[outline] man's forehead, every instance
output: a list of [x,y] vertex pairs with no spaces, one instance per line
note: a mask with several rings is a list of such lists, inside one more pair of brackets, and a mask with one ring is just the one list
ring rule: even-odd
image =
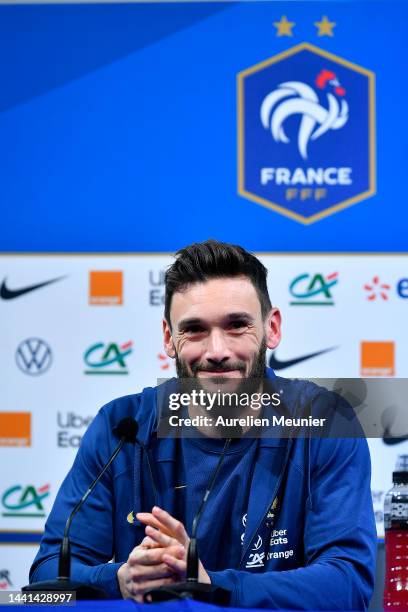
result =
[[217,278],[192,284],[182,291],[174,293],[171,306],[171,318],[174,323],[185,317],[193,318],[216,317],[224,317],[236,313],[246,313],[254,317],[260,314],[261,308],[257,293],[250,279],[244,276]]

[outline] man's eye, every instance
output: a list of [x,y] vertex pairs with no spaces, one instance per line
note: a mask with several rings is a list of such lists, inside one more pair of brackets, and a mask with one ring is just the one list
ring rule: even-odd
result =
[[196,326],[191,326],[185,329],[185,333],[190,334],[195,334],[200,333],[204,331],[204,328],[198,325],[194,325]]
[[237,330],[243,328],[247,326],[247,323],[244,321],[237,320],[230,323],[230,328],[233,329]]

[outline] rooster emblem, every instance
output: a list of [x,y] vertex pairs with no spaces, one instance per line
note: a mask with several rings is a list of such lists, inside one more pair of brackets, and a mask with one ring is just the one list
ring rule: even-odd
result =
[[302,116],[300,123],[298,135],[298,150],[303,159],[307,159],[307,148],[310,140],[316,140],[329,130],[340,129],[348,122],[348,105],[345,97],[346,91],[340,84],[336,76],[332,71],[323,69],[316,78],[315,83],[316,87],[321,90],[332,89],[335,93],[327,92],[328,109],[322,106],[314,89],[305,83],[297,81],[291,81],[282,83],[265,97],[261,105],[260,116],[262,124],[266,130],[270,128],[272,136],[276,142],[290,143],[284,129],[283,124],[288,117],[297,114]]

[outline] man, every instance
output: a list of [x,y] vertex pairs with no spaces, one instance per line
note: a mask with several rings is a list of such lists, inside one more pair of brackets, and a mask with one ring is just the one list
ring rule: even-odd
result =
[[[200,562],[199,580],[231,590],[231,606],[295,609],[366,610],[372,592],[376,544],[375,526],[370,493],[370,459],[365,439],[251,438],[244,436],[230,445],[198,530]],[[185,580],[186,555],[192,523],[223,446],[223,441],[204,437],[196,439],[157,438],[156,388],[146,388],[141,393],[115,400],[102,408],[87,431],[72,468],[61,487],[46,526],[44,537],[30,573],[30,582],[56,577],[59,544],[67,515],[107,459],[117,442],[110,431],[121,418],[132,415],[139,424],[138,439],[148,447],[157,479],[160,499],[156,500],[145,456],[138,445],[126,445],[72,524],[72,577],[103,588],[111,598],[123,597],[142,601],[145,591]],[[274,378],[273,372],[265,367],[265,352],[278,346],[281,335],[280,310],[271,306],[266,283],[266,270],[259,260],[241,248],[211,240],[182,249],[166,274],[165,314],[163,324],[164,344],[167,354],[176,360],[178,377],[200,379],[269,378],[285,391],[286,406],[316,407],[327,392],[311,383]]]

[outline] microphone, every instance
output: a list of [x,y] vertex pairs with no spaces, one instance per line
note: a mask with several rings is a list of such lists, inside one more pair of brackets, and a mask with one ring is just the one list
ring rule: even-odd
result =
[[201,583],[198,581],[199,565],[199,555],[196,535],[199,524],[209,497],[213,489],[217,477],[233,437],[236,438],[242,436],[242,428],[238,426],[228,428],[228,433],[231,437],[226,439],[222,452],[215,468],[198,510],[193,520],[192,527],[192,533],[187,553],[186,581],[175,585],[161,587],[148,591],[144,595],[144,601],[147,603],[152,603],[171,600],[192,599],[223,606],[228,605],[230,600],[230,591],[210,584]]
[[[138,423],[133,417],[125,417],[113,428],[113,432],[120,440],[117,446],[98,475],[88,488],[84,495],[76,504],[68,517],[65,527],[59,555],[58,578],[54,580],[42,581],[27,585],[22,588],[22,592],[29,592],[72,591],[76,593],[77,599],[105,599],[106,595],[102,589],[70,580],[71,568],[71,555],[69,533],[72,521],[75,516],[87,499],[119,453],[126,442],[133,443],[138,443],[136,437],[138,430]],[[154,482],[155,495],[157,495],[156,483]],[[148,457],[149,468],[151,468],[149,459]],[[143,448],[145,447],[139,443]]]
[[138,424],[136,420],[132,417],[124,417],[112,430],[115,435],[120,439],[124,438],[125,442],[135,443],[137,441],[136,437],[138,432]]

